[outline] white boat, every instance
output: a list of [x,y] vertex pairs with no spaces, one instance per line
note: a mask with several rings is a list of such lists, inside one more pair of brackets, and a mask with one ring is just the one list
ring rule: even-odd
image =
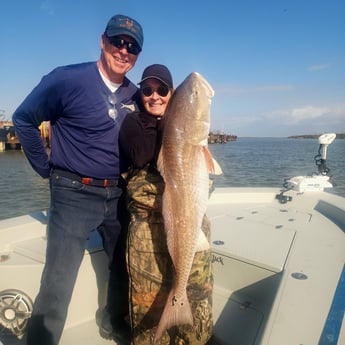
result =
[[[325,173],[313,176],[299,177],[290,180],[287,188],[216,188],[210,198],[207,213],[212,225],[213,266],[215,279],[214,294],[214,337],[211,344],[224,345],[304,345],[345,344],[345,330],[343,318],[345,309],[345,198],[324,191],[324,187],[329,187],[329,178]],[[32,308],[32,301],[36,295],[45,258],[47,212],[43,212],[0,221],[0,341],[5,345],[24,344],[25,327]],[[61,341],[61,345],[101,345],[115,343],[100,337],[97,324],[97,313],[104,305],[107,276],[106,258],[96,237],[90,240],[90,245],[85,254],[73,295],[64,332]],[[325,145],[320,141],[325,159]]]

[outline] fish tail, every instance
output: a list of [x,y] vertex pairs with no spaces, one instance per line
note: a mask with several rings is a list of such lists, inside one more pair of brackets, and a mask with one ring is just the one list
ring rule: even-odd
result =
[[186,289],[184,293],[180,299],[176,299],[174,289],[170,293],[166,304],[156,331],[154,343],[160,339],[164,331],[174,326],[186,324],[193,325],[193,318],[191,308],[187,296]]

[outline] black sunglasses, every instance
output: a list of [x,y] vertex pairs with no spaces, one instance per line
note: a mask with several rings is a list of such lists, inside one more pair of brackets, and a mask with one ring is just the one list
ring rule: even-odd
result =
[[135,55],[137,55],[140,53],[141,49],[135,42],[129,42],[121,38],[117,37],[107,37],[111,45],[115,46],[116,48],[121,49],[125,46],[128,53]]
[[145,95],[143,96],[150,97],[156,91],[159,96],[163,97],[167,96],[169,92],[169,87],[165,85],[162,85],[157,88],[158,89],[151,88],[153,87],[148,86],[141,88],[141,92]]

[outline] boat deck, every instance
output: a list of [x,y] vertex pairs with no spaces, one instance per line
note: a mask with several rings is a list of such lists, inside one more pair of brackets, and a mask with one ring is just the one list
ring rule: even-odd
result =
[[[345,344],[343,317],[345,309],[345,279],[344,267],[345,259],[345,199],[325,192],[298,193],[290,190],[287,194],[293,199],[283,205],[275,198],[280,189],[266,188],[219,188],[211,196],[207,213],[212,225],[213,268],[215,277],[214,298],[214,319],[215,327],[213,345],[324,345],[323,339],[334,339],[329,344]],[[44,260],[46,213],[0,221],[0,253],[5,259],[0,262],[0,276],[7,278],[0,281],[0,292],[7,289],[17,289],[23,291],[33,299],[37,291]],[[75,288],[61,345],[101,345],[115,343],[100,337],[95,319],[96,313],[104,304],[107,271],[105,256],[99,246],[92,244],[85,255]],[[0,339],[4,345],[22,345],[25,341],[21,341],[0,332]],[[97,243],[97,237],[90,242]]]
[[216,285],[214,291],[215,335],[222,344],[239,345],[268,344],[272,345],[311,344],[318,344],[322,337],[340,337],[339,344],[345,344],[344,334],[332,334],[322,334],[327,320],[338,283],[342,275],[345,261],[345,199],[321,192],[302,193],[288,192],[293,200],[282,205],[276,199],[277,191],[266,189],[256,189],[256,193],[252,193],[252,189],[237,188],[229,190],[224,189],[212,196],[207,213],[212,223],[212,238],[214,269]]

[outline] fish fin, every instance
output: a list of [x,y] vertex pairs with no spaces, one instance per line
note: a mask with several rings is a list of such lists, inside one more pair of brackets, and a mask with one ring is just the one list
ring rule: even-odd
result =
[[186,289],[180,299],[176,300],[175,295],[175,291],[173,288],[169,294],[169,295],[164,309],[155,334],[155,338],[154,343],[160,339],[164,332],[174,326],[182,325],[186,324],[193,325],[193,317],[190,305],[188,299]]
[[195,251],[198,252],[202,251],[207,250],[210,248],[210,245],[203,231],[200,231],[199,234],[198,239],[196,244],[196,248]]
[[215,175],[220,175],[223,173],[221,168],[218,163],[213,157],[207,146],[204,146],[203,149],[203,153],[206,161],[207,169],[208,167],[208,172]]
[[215,175],[219,175],[223,174],[222,170],[220,166],[217,161],[213,158],[214,171],[212,172],[211,173]]

